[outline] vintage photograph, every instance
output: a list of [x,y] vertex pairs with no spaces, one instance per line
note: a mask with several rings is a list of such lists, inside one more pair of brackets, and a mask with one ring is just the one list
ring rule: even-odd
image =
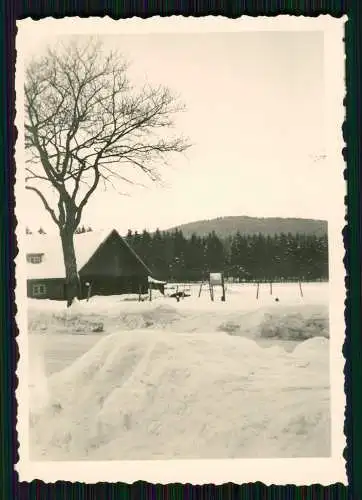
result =
[[79,462],[262,459],[331,459],[338,447],[333,449],[334,381],[342,382],[344,324],[332,325],[343,318],[343,161],[329,149],[330,129],[341,136],[340,123],[331,123],[327,102],[326,33],[321,29],[262,29],[200,29],[172,31],[169,19],[168,29],[132,32],[128,29],[77,29],[78,20],[60,31],[34,21],[25,21],[17,65],[17,128],[17,206],[19,254],[17,260],[17,304],[24,320],[19,320],[20,369],[25,369],[26,402],[27,460],[37,462]]

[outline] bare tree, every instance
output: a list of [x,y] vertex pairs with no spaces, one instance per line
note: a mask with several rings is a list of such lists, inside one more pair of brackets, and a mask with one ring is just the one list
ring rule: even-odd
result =
[[26,188],[36,193],[59,229],[64,258],[66,279],[67,301],[69,306],[79,292],[79,280],[74,245],[74,233],[80,223],[84,208],[102,180],[105,185],[117,180],[133,184],[135,169],[154,181],[159,180],[159,165],[167,163],[167,154],[186,150],[189,146],[183,138],[166,133],[173,125],[173,116],[184,108],[167,88],[161,86],[156,88],[146,85],[138,91],[131,87],[127,77],[127,66],[121,55],[115,50],[105,54],[103,45],[94,39],[87,39],[85,44],[74,40],[67,45],[48,50],[44,57],[33,59],[26,69],[25,98],[25,146],[30,153],[27,165]]

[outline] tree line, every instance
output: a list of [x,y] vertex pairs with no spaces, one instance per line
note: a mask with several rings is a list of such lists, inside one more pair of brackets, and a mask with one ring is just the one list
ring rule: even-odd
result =
[[[75,234],[82,234],[86,233],[94,231],[93,230],[90,226],[86,226],[82,225],[78,227],[77,227],[74,233]],[[35,233],[41,234],[41,235],[45,235],[47,234],[43,228],[41,226]],[[28,235],[32,235],[33,233],[34,235],[34,231],[28,227],[26,227],[26,234]]]
[[[42,227],[39,228],[39,229],[35,231],[35,233],[42,234],[40,235],[45,235],[46,233]],[[34,233],[33,229],[32,231],[29,227],[26,227],[26,234],[29,235],[35,234]]]
[[162,232],[158,230],[153,234],[145,230],[141,233],[129,231],[126,237],[127,241],[147,265],[157,278],[172,281],[191,281],[205,279],[209,272],[224,272],[225,277],[241,281],[264,281],[295,280],[307,281],[328,280],[328,240],[327,235],[323,236],[300,234],[277,234],[273,236],[236,234],[227,238],[219,238],[214,231],[205,237],[201,237],[194,234],[189,238],[185,238],[182,231]]

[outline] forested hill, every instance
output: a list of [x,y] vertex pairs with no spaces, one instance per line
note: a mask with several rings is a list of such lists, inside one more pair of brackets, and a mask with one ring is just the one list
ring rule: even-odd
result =
[[[327,235],[327,222],[322,220],[303,219],[295,218],[262,218],[242,216],[231,216],[205,220],[197,221],[177,226],[186,238],[190,238],[193,233],[199,236],[203,237],[214,231],[221,239],[237,233],[252,235],[260,234],[264,236],[272,236],[283,233],[314,235],[318,237]],[[170,228],[171,231],[176,228]]]

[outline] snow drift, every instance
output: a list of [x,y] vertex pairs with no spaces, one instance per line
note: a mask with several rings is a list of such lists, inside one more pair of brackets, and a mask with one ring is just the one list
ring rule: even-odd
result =
[[115,333],[102,338],[93,348],[67,368],[49,378],[46,391],[43,384],[42,401],[33,401],[30,423],[31,459],[62,460],[117,460],[134,459],[292,457],[329,456],[330,450],[328,339],[318,337],[302,343],[291,354],[279,347],[261,348],[251,339],[219,333],[197,335],[153,330],[134,330]]
[[64,333],[81,334],[104,333],[108,334],[120,330],[136,330],[140,329],[167,330],[177,333],[200,333],[223,332],[232,335],[246,336],[251,338],[291,340],[298,341],[320,336],[329,337],[328,306],[315,304],[264,306],[254,310],[248,311],[241,308],[222,308],[222,303],[205,310],[194,310],[185,302],[182,307],[178,307],[172,301],[137,303],[118,302],[108,306],[108,310],[102,311],[102,301],[98,304],[81,303],[67,311],[61,310],[52,310],[40,311],[36,309],[29,309],[29,330],[34,333],[60,334]]
[[235,285],[228,287],[226,302],[211,302],[207,293],[198,297],[199,285],[191,288],[192,296],[179,302],[167,297],[154,297],[153,301],[138,302],[137,297],[93,297],[87,302],[76,302],[68,311],[61,302],[29,300],[30,421],[31,459],[56,460],[102,460],[200,458],[258,458],[323,457],[330,455],[329,329],[328,318],[328,284],[303,284],[303,297],[296,285],[273,285],[273,296],[267,287],[262,287],[257,301],[254,286]]

